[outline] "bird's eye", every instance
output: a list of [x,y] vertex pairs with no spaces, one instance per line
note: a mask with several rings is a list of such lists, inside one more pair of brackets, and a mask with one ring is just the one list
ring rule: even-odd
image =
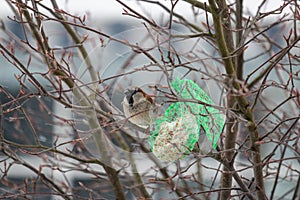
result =
[[136,94],[139,90],[138,88],[135,88],[133,94],[132,95]]

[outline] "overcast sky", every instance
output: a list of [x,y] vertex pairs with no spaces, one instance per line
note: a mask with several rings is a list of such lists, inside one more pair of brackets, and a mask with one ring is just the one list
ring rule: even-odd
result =
[[[87,12],[89,12],[93,15],[91,16],[100,17],[103,19],[110,19],[114,18],[121,17],[122,10],[122,6],[114,0],[57,0],[57,1],[61,8],[71,12],[75,14],[82,15]],[[244,0],[244,9],[251,12],[252,14],[256,12],[257,7],[262,0]],[[187,12],[187,16],[190,12],[190,5],[182,1],[179,1],[178,5],[175,10],[179,13]],[[279,6],[277,5],[282,4],[282,0],[267,0],[267,7],[265,7],[264,11],[271,10]],[[157,5],[153,5],[148,3],[143,3],[143,5],[147,6],[147,12],[153,15],[156,14],[160,14],[161,10],[159,10]],[[9,8],[6,3],[2,2],[0,8],[0,13],[5,16],[9,13]],[[138,10],[137,2],[139,1],[131,0],[124,0],[123,2],[131,6],[136,6]],[[169,6],[170,2],[166,0],[161,0],[161,4],[162,3]],[[42,0],[42,4],[50,4],[50,0]]]

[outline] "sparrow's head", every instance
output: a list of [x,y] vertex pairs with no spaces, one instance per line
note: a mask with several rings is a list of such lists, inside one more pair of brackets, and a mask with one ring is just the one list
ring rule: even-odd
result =
[[153,101],[151,97],[145,93],[142,89],[138,87],[133,87],[135,88],[126,89],[124,93],[125,93],[125,99],[126,99],[128,103],[131,107],[136,104],[143,101],[147,101],[152,104],[153,104]]

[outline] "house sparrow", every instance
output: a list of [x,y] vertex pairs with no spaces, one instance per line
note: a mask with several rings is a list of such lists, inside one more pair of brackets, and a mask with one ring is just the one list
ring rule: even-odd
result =
[[150,96],[145,93],[142,89],[138,87],[128,89],[124,91],[125,95],[124,99],[122,103],[125,116],[130,122],[138,126],[146,129],[147,128],[154,122],[155,118],[155,104]]

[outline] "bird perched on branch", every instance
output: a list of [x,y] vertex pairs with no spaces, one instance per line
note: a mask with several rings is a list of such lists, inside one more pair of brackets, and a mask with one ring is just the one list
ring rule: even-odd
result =
[[133,87],[135,88],[126,89],[124,93],[126,94],[122,103],[125,116],[132,123],[138,126],[146,129],[147,128],[153,123],[154,123],[156,116],[156,106],[152,98],[147,94],[140,88],[138,87]]

